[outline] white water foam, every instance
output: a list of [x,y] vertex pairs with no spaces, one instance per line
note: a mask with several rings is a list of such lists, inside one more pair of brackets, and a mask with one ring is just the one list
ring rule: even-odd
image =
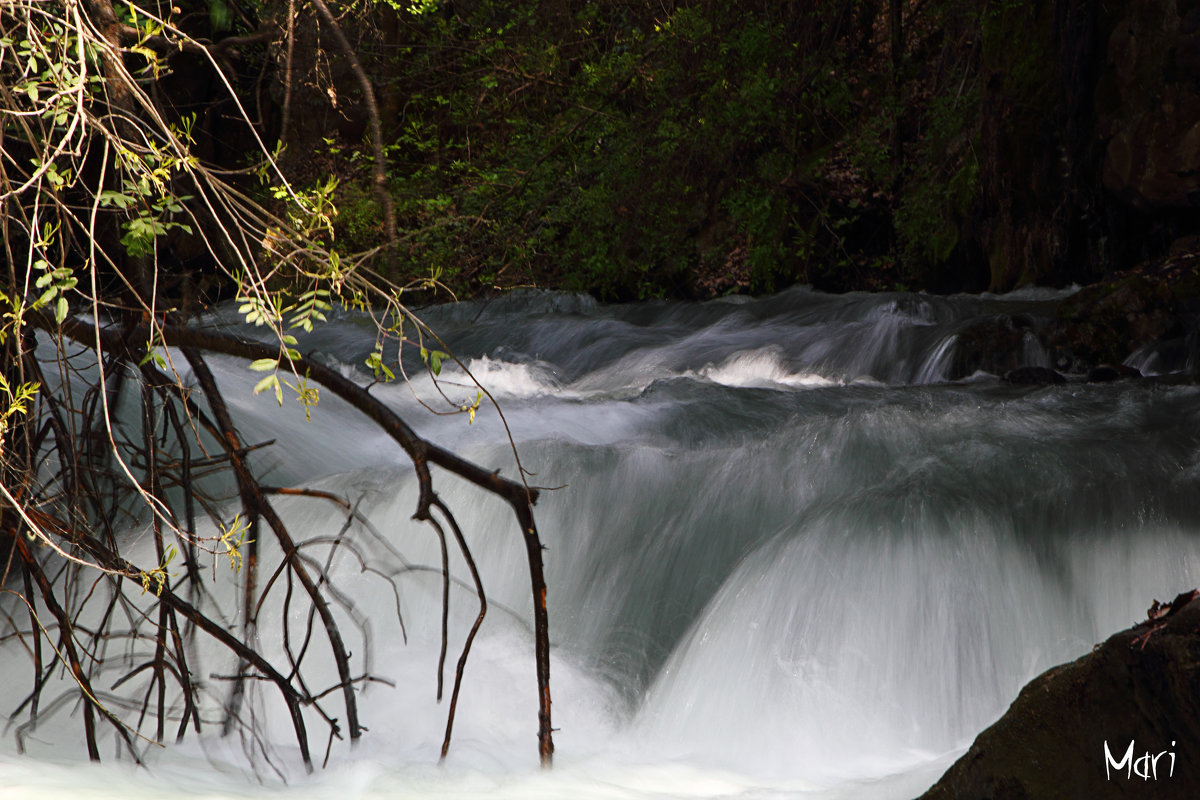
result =
[[735,353],[718,365],[707,365],[694,374],[723,385],[734,387],[764,387],[815,388],[839,385],[843,382],[811,372],[790,370],[784,362],[782,351],[778,346],[767,346],[752,351]]
[[[287,723],[268,687],[254,691],[291,784],[246,768],[239,741],[207,737],[151,754],[149,770],[78,764],[81,722],[67,706],[28,741],[34,758],[0,754],[0,799],[148,800],[169,797],[346,800],[388,798],[911,798],[927,787],[1028,678],[1142,617],[1150,598],[1168,599],[1200,575],[1200,555],[1188,511],[1176,511],[1200,469],[1188,448],[1194,392],[1078,387],[988,397],[988,381],[930,389],[838,390],[851,376],[868,374],[903,384],[938,381],[952,343],[932,301],[871,308],[870,298],[827,299],[828,319],[757,316],[759,301],[737,302],[738,318],[682,324],[708,308],[677,307],[667,330],[605,328],[631,337],[597,367],[563,381],[553,363],[475,356],[465,362],[504,398],[511,425],[540,480],[572,482],[572,490],[544,495],[537,513],[547,548],[558,765],[538,770],[527,576],[509,512],[450,481],[438,485],[471,539],[493,603],[469,664],[450,759],[436,766],[445,709],[433,697],[439,576],[414,567],[438,563],[433,535],[409,522],[414,494],[402,452],[331,397],[323,400],[313,423],[248,390],[258,376],[238,364],[218,373],[249,441],[278,438],[277,447],[255,454],[277,476],[349,496],[405,557],[371,547],[367,563],[400,580],[399,594],[349,556],[335,561],[337,578],[356,598],[345,625],[367,621],[376,650],[368,668],[397,685],[372,684],[362,692],[364,722],[372,729],[357,748],[335,743],[329,769],[303,777]],[[506,438],[485,406],[471,426],[464,417],[414,418],[438,443],[497,462]],[[290,498],[278,504],[298,539],[336,534],[345,514],[310,498]],[[639,396],[655,381],[675,378],[721,384],[681,403],[682,390]],[[470,591],[454,588],[451,642],[460,642],[475,610]],[[1,650],[11,698],[23,695],[20,648]],[[406,414],[416,408],[407,387],[377,385],[370,390]],[[708,429],[728,418],[745,425],[716,440]],[[220,659],[202,666],[206,677],[230,671]],[[787,389],[791,394],[733,391],[741,387]],[[398,626],[397,604],[407,623],[407,645]],[[214,679],[213,716],[224,685]],[[317,681],[337,682],[328,664]]]

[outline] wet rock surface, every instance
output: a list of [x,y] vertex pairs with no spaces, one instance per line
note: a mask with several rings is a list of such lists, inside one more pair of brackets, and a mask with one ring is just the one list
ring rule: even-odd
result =
[[973,745],[920,800],[1003,800],[1073,798],[1200,798],[1200,602],[1192,591],[1150,609],[1147,620],[1112,637],[1078,660],[1049,670],[1027,685],[1003,717],[977,737]]
[[[1125,362],[1150,365],[1147,374],[1181,373],[1185,377],[1193,375],[1200,360],[1200,236],[1181,239],[1165,257],[1150,260],[1086,287],[1060,301],[1049,322],[1022,314],[999,314],[972,322],[959,331],[949,378],[954,381],[981,371],[1000,376],[1032,367],[1053,367],[1058,373],[1089,382],[1105,382],[1142,377],[1141,371]],[[1154,358],[1142,359],[1138,352],[1154,350]]]
[[1027,316],[1002,314],[974,321],[958,332],[954,357],[949,377],[955,380],[969,376],[978,371],[1001,375],[1026,365],[1026,346],[1030,339],[1036,342],[1040,339],[1035,330],[1033,321]]
[[1037,366],[1025,366],[1006,372],[1003,376],[1004,382],[1019,385],[1044,385],[1061,384],[1066,382],[1066,378],[1056,371],[1050,368]]
[[1091,367],[1102,363],[1119,364],[1139,348],[1184,334],[1191,316],[1194,288],[1189,284],[1157,279],[1143,272],[1131,271],[1086,288],[1062,303],[1048,336],[1048,344],[1067,362]]
[[1088,372],[1086,380],[1090,383],[1106,383],[1124,380],[1131,380],[1143,377],[1141,373],[1137,368],[1124,365],[1103,364],[1093,368]]
[[1101,113],[1098,133],[1107,139],[1102,178],[1107,189],[1138,208],[1194,208],[1200,201],[1200,98],[1195,80],[1200,71],[1200,10],[1194,2],[1160,2],[1156,0],[1141,0],[1127,4],[1108,38],[1106,56],[1110,70],[1098,87],[1098,103]]

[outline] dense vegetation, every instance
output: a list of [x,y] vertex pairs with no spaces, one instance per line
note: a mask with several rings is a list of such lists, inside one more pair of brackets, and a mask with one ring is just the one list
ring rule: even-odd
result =
[[[380,0],[320,10],[287,2],[213,2],[162,7],[114,6],[127,28],[124,59],[153,92],[167,122],[187,127],[200,162],[227,170],[226,179],[270,208],[281,189],[257,154],[265,143],[290,183],[310,200],[308,215],[333,221],[332,234],[315,237],[343,259],[370,252],[365,263],[400,287],[446,286],[459,295],[527,284],[586,291],[608,299],[771,291],[799,281],[827,289],[1007,290],[1023,284],[1086,283],[1168,253],[1173,242],[1195,232],[1200,165],[1187,136],[1197,97],[1191,53],[1199,47],[1187,8],[1159,1],[1137,11],[1068,0],[1016,4],[1007,0],[826,0],[776,3],[709,0],[652,3],[509,0]],[[211,279],[213,254],[167,224],[173,271],[194,277],[210,297],[228,293],[227,284]],[[199,48],[166,49],[154,18],[210,47],[215,71]],[[8,64],[21,59],[20,38],[9,45]]]
[[[499,2],[476,0],[422,4],[417,14],[379,5],[355,19],[360,42],[381,97],[391,193],[404,242],[397,268],[406,276],[431,273],[460,292],[525,283],[589,291],[603,298],[702,297],[732,291],[764,292],[800,281],[831,289],[1007,290],[1026,283],[1086,282],[1157,255],[1196,225],[1190,199],[1155,196],[1111,152],[1128,128],[1131,148],[1164,151],[1177,146],[1181,131],[1163,133],[1143,119],[1186,79],[1175,63],[1193,45],[1173,6],[1139,16],[1074,2],[820,0],[815,3],[750,3],[716,0],[659,3]],[[328,97],[337,73],[331,66],[324,94],[309,92],[310,125],[299,138],[325,151],[324,167],[342,177],[336,228],[343,244],[360,249],[380,240],[379,213],[369,190],[361,111],[343,91],[335,114]],[[1150,64],[1141,49],[1123,65],[1110,53],[1125,29],[1166,53]],[[1161,171],[1186,182],[1179,157],[1156,152]]]

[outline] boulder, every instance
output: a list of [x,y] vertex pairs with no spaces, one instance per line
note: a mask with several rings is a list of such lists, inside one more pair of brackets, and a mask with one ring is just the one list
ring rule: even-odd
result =
[[1091,369],[1088,373],[1086,379],[1088,383],[1104,383],[1130,379],[1135,379],[1143,377],[1141,372],[1133,367],[1121,364],[1101,364]]
[[1194,2],[1165,2],[1161,0],[1135,0],[1124,5],[1107,43],[1107,62],[1110,70],[1097,88],[1097,105],[1101,111],[1098,133],[1108,141],[1102,168],[1105,188],[1137,208],[1194,208],[1200,201],[1200,98],[1196,78],[1200,71],[1200,10]]
[[1065,377],[1053,369],[1037,366],[1023,366],[1004,373],[1003,382],[1019,385],[1042,385],[1061,384],[1066,382]]
[[1067,370],[1084,372],[1100,364],[1119,364],[1140,348],[1159,342],[1187,337],[1196,327],[1200,303],[1200,242],[1190,238],[1182,240],[1166,257],[1146,261],[1133,269],[1113,274],[1065,299],[1059,306],[1046,334],[1046,341],[1055,356],[1055,363],[1067,365]]
[[957,339],[950,374],[952,380],[968,377],[979,370],[996,375],[1002,375],[1021,366],[1025,360],[1025,338],[1032,333],[1033,323],[1031,319],[1022,315],[999,314],[972,321],[957,332]]
[[1172,604],[1154,604],[1146,621],[1113,636],[1077,661],[1050,669],[1027,685],[1000,720],[980,734],[971,747],[920,800],[1055,800],[1059,798],[1200,798],[1200,602],[1195,591],[1179,595]]

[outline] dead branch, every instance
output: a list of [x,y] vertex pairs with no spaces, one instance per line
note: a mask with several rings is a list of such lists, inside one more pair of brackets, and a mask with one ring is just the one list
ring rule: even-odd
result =
[[[553,750],[549,680],[549,637],[542,549],[532,510],[538,490],[500,476],[422,438],[391,409],[359,385],[314,359],[301,356],[282,361],[297,372],[327,388],[373,421],[404,449],[414,466],[418,483],[418,504],[413,519],[429,522],[436,498],[428,465],[434,464],[508,501],[516,517],[526,549],[534,611],[535,660],[539,700],[539,752],[543,764],[551,763]],[[204,351],[252,360],[281,358],[281,349],[224,334],[217,330],[165,325],[154,330],[165,345],[183,348],[189,352]],[[113,328],[98,328],[70,316],[60,326],[44,313],[32,313],[29,320],[40,329],[57,330],[68,337],[85,340],[97,337],[107,347],[116,347],[120,334]],[[243,461],[233,459],[239,482],[252,491],[242,499],[263,514],[289,558],[295,553],[295,545],[255,484]],[[307,572],[301,568],[294,571],[321,614],[328,611]],[[241,447],[230,421],[222,425],[227,453],[234,455]],[[133,341],[148,341],[152,332],[145,324],[125,333]],[[351,694],[348,667],[339,662],[339,673],[348,698]],[[220,397],[214,381],[206,390],[215,417],[217,413],[212,397]],[[353,736],[357,723],[348,710]],[[212,375],[202,379],[198,369],[197,376],[204,387]]]

